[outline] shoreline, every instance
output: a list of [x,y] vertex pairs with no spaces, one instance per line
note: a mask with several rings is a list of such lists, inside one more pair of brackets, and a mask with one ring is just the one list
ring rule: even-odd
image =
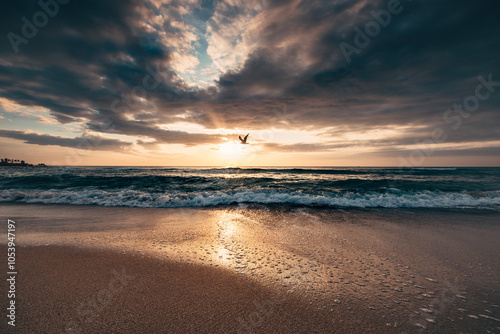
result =
[[[269,317],[269,322],[283,321],[283,327],[259,327],[255,332],[301,328],[305,331],[332,332],[359,332],[360,327],[375,333],[398,332],[416,333],[424,327],[431,332],[450,333],[461,331],[498,330],[500,313],[500,287],[497,279],[500,266],[497,241],[500,236],[499,213],[431,210],[384,210],[365,209],[351,210],[290,207],[249,206],[206,208],[136,208],[31,204],[19,203],[12,205],[1,203],[0,207],[10,219],[17,220],[16,238],[19,243],[19,265],[35,273],[22,284],[30,286],[28,300],[36,300],[38,283],[36,279],[50,272],[57,277],[66,277],[66,282],[76,281],[87,272],[106,275],[119,265],[132,268],[127,263],[148,263],[135,271],[141,276],[156,277],[150,288],[143,288],[143,293],[169,288],[160,277],[175,268],[180,276],[196,268],[216,281],[232,277],[234,284],[245,291],[251,286],[261,289],[256,295],[262,302],[270,292],[282,291],[294,309],[296,322],[291,328],[278,314]],[[211,294],[202,284],[197,288],[184,288],[184,295]],[[92,264],[85,260],[94,255],[103,258],[103,265]],[[72,298],[59,296],[60,304],[68,306]],[[315,323],[306,322],[311,312],[319,315]],[[190,308],[186,305],[175,317],[180,317]],[[219,297],[212,294],[206,299],[216,303]],[[134,303],[123,301],[126,308],[137,307]],[[75,283],[66,283],[70,286],[59,290],[75,289]],[[78,288],[91,293],[85,283]],[[238,331],[233,326],[225,324],[230,332]],[[211,324],[208,310],[204,322]],[[253,302],[242,308],[251,311]],[[230,308],[224,314],[237,312]],[[195,278],[186,275],[186,282]],[[47,268],[42,268],[40,263],[47,263]],[[5,234],[0,234],[4,245]],[[52,292],[58,294],[57,285]],[[31,256],[21,257],[23,252]]]
[[132,206],[124,205],[120,206],[95,204],[51,203],[35,202],[10,201],[0,201],[0,207],[32,206],[51,207],[65,208],[69,209],[76,208],[93,208],[124,209],[147,210],[206,210],[229,209],[258,209],[267,208],[280,210],[284,211],[298,209],[306,209],[324,211],[336,211],[376,213],[376,212],[397,213],[414,213],[447,214],[451,213],[459,214],[500,215],[500,210],[495,207],[398,207],[369,207],[347,206],[311,205],[307,205],[295,203],[241,203],[221,204],[200,206],[152,207]]

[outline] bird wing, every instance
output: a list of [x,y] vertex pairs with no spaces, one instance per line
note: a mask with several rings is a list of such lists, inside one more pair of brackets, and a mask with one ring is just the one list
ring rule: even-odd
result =
[[244,141],[241,137],[240,135],[239,137],[240,141],[244,142],[242,141]]
[[247,134],[244,138],[245,143],[249,134]]

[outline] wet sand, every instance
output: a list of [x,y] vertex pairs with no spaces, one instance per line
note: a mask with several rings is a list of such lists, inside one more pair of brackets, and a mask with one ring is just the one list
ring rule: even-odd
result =
[[[237,332],[287,332],[289,328],[301,332],[338,330],[347,333],[352,329],[349,321],[335,322],[344,317],[341,311],[315,310],[298,298],[286,294],[287,291],[264,288],[255,282],[228,271],[191,264],[184,264],[148,258],[142,256],[56,246],[40,246],[36,247],[21,247],[18,251],[19,272],[17,285],[19,290],[17,300],[18,305],[16,333],[119,333],[191,333],[210,332],[214,333]],[[370,324],[366,330],[377,330],[377,324]],[[1,332],[9,331],[4,321]],[[378,321],[379,331],[383,324]]]
[[[500,256],[498,242],[500,235],[500,214],[491,211],[373,210],[350,210],[256,207],[230,207],[207,209],[148,209],[53,205],[1,204],[0,209],[4,216],[17,221],[18,261],[18,332],[87,332],[240,332],[404,333],[471,333],[500,332]],[[128,283],[125,287],[117,283],[118,277]],[[4,320],[0,326],[2,332],[7,325]],[[1,289],[6,291],[7,287],[2,281]],[[2,233],[2,244],[7,237]]]

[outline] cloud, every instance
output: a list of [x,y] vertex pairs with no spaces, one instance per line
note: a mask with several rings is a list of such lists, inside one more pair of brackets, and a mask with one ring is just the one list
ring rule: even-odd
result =
[[265,7],[264,1],[223,0],[217,2],[213,15],[207,23],[207,40],[208,44],[207,53],[211,58],[215,67],[222,72],[239,69],[251,52],[255,47],[256,39],[253,33],[253,26],[257,16]]
[[88,150],[92,150],[115,151],[128,149],[132,147],[132,143],[125,141],[90,135],[85,135],[75,138],[70,138],[30,132],[14,130],[6,130],[0,129],[0,137],[16,139],[21,140],[25,143],[45,146],[50,145]]
[[[448,141],[459,143],[481,139],[487,142],[498,138],[500,93],[495,91],[455,132],[443,118],[445,111],[474,93],[478,82],[477,77],[492,74],[494,81],[500,81],[500,35],[494,33],[500,29],[500,22],[495,14],[499,5],[492,0],[478,2],[445,0],[436,2],[401,1],[402,11],[363,48],[347,62],[340,47],[343,42],[353,44],[357,27],[361,29],[374,18],[372,13],[387,9],[387,1],[352,0],[348,1],[307,0],[279,1],[188,1],[91,0],[83,2],[72,1],[61,7],[59,13],[15,54],[5,35],[11,31],[21,34],[22,16],[29,18],[40,9],[34,1],[3,1],[0,6],[0,81],[0,97],[26,107],[46,108],[59,123],[80,122],[86,130],[140,137],[153,143],[196,145],[222,142],[220,136],[167,130],[158,126],[179,122],[179,115],[189,115],[181,120],[212,129],[248,128],[260,131],[271,127],[292,130],[315,130],[340,129],[360,133],[388,127],[409,127],[407,135],[355,143],[369,147],[380,147],[386,145],[409,145],[430,135],[433,128],[442,127],[448,132]],[[196,87],[183,80],[184,74],[198,70],[202,66],[205,73],[221,73],[211,86]],[[290,146],[268,143],[267,150],[296,151],[335,149],[334,144],[294,144]],[[152,68],[162,83],[152,90],[144,89],[145,78],[152,75],[148,68]],[[286,106],[285,122],[276,117],[275,110]],[[119,101],[120,108],[112,108],[114,101]]]
[[223,136],[209,134],[191,133],[183,131],[177,131],[162,129],[152,125],[146,121],[129,121],[119,118],[114,118],[106,122],[96,123],[88,123],[87,125],[89,130],[96,132],[100,132],[114,134],[124,134],[146,138],[154,139],[154,143],[159,144],[183,144],[187,146],[193,146],[203,144],[214,144],[223,142]]
[[333,144],[311,143],[304,143],[288,144],[268,143],[264,143],[262,146],[266,149],[274,152],[297,153],[309,153],[328,152],[335,151],[336,149],[348,147],[352,145],[352,143],[350,144],[345,143],[341,144]]

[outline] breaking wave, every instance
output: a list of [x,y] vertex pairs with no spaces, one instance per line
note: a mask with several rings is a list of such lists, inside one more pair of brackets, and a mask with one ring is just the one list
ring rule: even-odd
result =
[[35,203],[117,206],[153,208],[202,207],[240,203],[273,204],[291,204],[309,206],[351,207],[366,208],[467,208],[500,207],[500,192],[490,192],[478,194],[458,193],[446,193],[438,191],[405,192],[394,188],[384,193],[375,192],[357,193],[353,192],[337,193],[309,194],[305,193],[263,189],[243,189],[235,191],[209,191],[185,193],[181,192],[161,193],[154,193],[130,189],[112,190],[87,189],[63,190],[59,189],[43,190],[29,189],[25,190],[14,189],[0,190],[0,201]]

